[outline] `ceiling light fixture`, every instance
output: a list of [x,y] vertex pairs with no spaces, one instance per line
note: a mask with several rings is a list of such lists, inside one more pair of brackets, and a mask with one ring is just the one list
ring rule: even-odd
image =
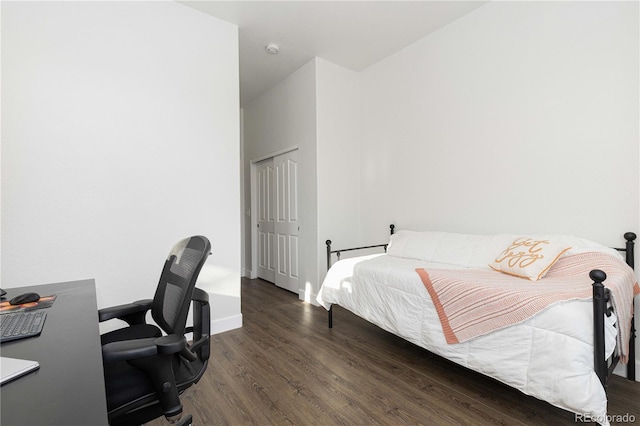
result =
[[266,52],[270,54],[274,55],[279,53],[279,47],[278,45],[274,43],[271,43],[265,46],[265,48]]

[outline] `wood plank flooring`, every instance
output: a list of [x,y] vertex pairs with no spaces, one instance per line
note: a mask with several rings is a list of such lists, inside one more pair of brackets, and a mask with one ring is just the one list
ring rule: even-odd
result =
[[[574,415],[443,359],[382,330],[339,307],[334,308],[334,329],[327,329],[325,309],[299,301],[296,295],[261,280],[242,279],[242,311],[244,324],[242,328],[212,336],[212,354],[208,369],[201,381],[181,397],[186,411],[193,415],[195,425],[576,425]],[[640,425],[640,385],[615,376],[609,387],[609,413],[618,415],[631,414]],[[157,419],[152,425],[167,424]]]

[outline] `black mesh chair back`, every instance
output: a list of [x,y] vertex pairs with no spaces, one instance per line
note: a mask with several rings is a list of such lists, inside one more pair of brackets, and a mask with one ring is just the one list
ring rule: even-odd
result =
[[196,280],[211,248],[207,238],[200,236],[194,236],[182,240],[174,245],[165,263],[154,298],[151,312],[154,320],[167,334],[184,334],[189,306]]

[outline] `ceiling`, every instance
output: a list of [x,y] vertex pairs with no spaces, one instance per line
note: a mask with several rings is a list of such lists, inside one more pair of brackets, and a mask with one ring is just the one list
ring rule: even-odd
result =
[[[481,6],[489,1],[297,1],[181,1],[181,3],[239,26],[240,104],[244,107],[253,99],[279,82],[316,56],[355,71],[360,71]],[[275,43],[281,48],[277,56],[266,53],[265,46],[270,43]]]

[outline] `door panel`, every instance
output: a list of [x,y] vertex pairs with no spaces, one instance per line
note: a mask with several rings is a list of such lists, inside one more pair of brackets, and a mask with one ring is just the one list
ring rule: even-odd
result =
[[298,170],[297,149],[275,157],[273,162],[276,178],[275,190],[276,210],[275,232],[277,239],[278,266],[275,275],[275,284],[292,292],[298,293],[299,289],[299,235],[298,212]]
[[274,177],[273,158],[259,162],[256,166],[257,183],[258,221],[257,225],[258,229],[258,277],[275,283],[275,271],[276,261],[274,223],[275,225],[274,182]]

